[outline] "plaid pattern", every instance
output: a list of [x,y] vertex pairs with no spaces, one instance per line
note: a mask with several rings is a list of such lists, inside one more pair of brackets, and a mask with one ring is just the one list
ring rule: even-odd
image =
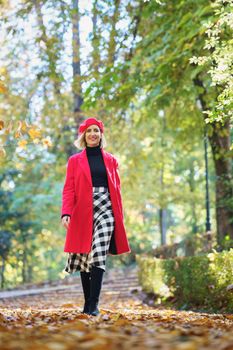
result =
[[68,253],[68,257],[64,271],[71,274],[79,270],[80,271],[90,272],[92,264],[105,270],[106,259],[109,248],[111,237],[114,230],[114,218],[112,210],[110,195],[107,187],[93,187],[93,211],[94,215],[93,230],[92,249],[90,253]]

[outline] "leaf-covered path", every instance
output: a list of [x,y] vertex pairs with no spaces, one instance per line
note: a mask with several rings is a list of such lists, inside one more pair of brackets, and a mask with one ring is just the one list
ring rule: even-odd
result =
[[1,350],[11,349],[24,350],[32,349],[57,350],[92,349],[96,350],[109,349],[178,349],[184,350],[207,349],[229,350],[233,349],[233,315],[210,314],[149,307],[143,303],[138,283],[136,270],[130,270],[120,271],[117,270],[106,272],[99,307],[102,314],[96,317],[80,314],[83,304],[83,299],[79,275],[48,285],[40,285],[28,287],[19,291],[11,291],[11,297],[6,297],[6,294],[0,293],[0,346]]

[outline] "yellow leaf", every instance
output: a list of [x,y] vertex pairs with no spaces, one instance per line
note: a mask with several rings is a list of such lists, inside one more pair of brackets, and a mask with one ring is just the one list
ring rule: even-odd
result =
[[72,307],[72,309],[75,305],[71,303],[65,303],[67,304],[62,304],[61,307],[68,308]]
[[22,121],[22,129],[25,133],[29,127],[30,129],[30,125],[25,121]]
[[34,138],[36,139],[33,139],[33,143],[35,144],[39,144],[40,140],[38,138]]
[[32,139],[33,139],[37,138],[41,136],[41,131],[37,129],[33,128],[30,128],[29,132],[28,130],[28,133]]
[[15,134],[15,138],[20,138],[22,136],[21,132],[16,131]]
[[46,138],[42,139],[42,141],[43,145],[48,147],[52,146],[52,143],[50,139]]
[[24,149],[26,149],[26,146],[28,142],[26,140],[22,140],[18,142],[18,146]]
[[0,120],[0,129],[1,131],[4,127],[4,121]]
[[7,90],[6,86],[2,84],[4,83],[0,82],[0,93],[5,93]]

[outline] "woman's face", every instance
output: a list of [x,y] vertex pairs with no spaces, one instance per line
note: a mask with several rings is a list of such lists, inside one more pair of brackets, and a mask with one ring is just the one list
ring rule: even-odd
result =
[[87,144],[87,146],[92,147],[98,146],[100,142],[101,138],[101,132],[98,126],[93,124],[94,125],[90,125],[86,130],[85,135],[85,140]]

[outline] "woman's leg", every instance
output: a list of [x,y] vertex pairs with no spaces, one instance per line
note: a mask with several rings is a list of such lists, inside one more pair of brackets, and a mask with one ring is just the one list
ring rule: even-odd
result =
[[90,295],[90,301],[89,314],[95,316],[96,316],[100,313],[98,307],[99,299],[102,286],[103,277],[105,270],[96,266],[93,265],[90,274],[91,272],[91,276]]
[[89,313],[90,297],[90,277],[91,273],[90,272],[80,271],[80,273],[82,285],[84,296],[85,301],[84,306],[82,313]]

